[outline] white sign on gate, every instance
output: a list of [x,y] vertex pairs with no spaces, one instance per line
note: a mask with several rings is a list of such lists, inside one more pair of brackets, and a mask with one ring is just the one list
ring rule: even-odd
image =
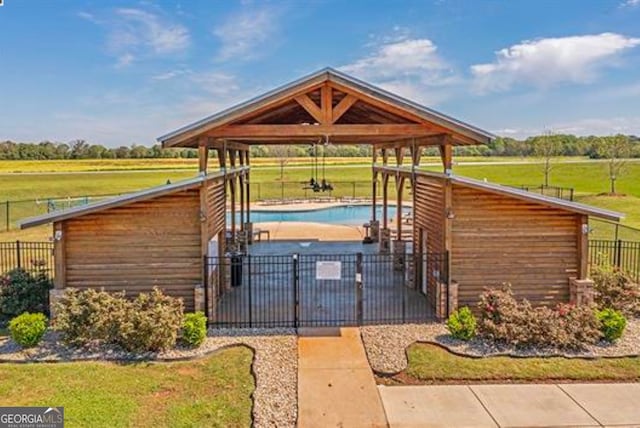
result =
[[316,280],[341,280],[341,261],[316,261]]

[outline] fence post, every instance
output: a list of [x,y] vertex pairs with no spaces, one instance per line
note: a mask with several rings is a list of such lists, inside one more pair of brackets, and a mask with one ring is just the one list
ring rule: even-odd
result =
[[20,241],[18,240],[16,240],[16,260],[17,268],[21,268],[21,248]]
[[248,295],[249,317],[249,327],[251,328],[253,327],[252,320],[252,284],[251,261],[251,256],[249,253],[247,256],[247,273],[248,271],[247,277]]
[[299,281],[299,259],[298,261],[299,255],[297,254],[293,254],[293,281],[294,315],[294,328],[298,329],[299,323],[299,297],[298,293]]
[[356,316],[358,325],[361,326],[363,325],[363,283],[362,279],[363,267],[363,255],[360,251],[356,255],[356,272],[355,276],[356,298]]
[[204,278],[203,276],[204,295],[205,305],[204,310],[205,316],[207,320],[207,324],[208,326],[210,321],[209,302],[210,295],[209,290],[209,277],[208,273],[209,271],[208,267],[209,260],[208,255],[205,254],[203,257],[203,272]]
[[619,239],[616,240],[615,257],[614,264],[617,268],[621,268],[622,250],[622,243],[623,241]]

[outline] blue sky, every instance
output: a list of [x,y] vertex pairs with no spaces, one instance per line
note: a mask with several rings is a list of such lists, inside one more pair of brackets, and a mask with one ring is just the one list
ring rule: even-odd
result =
[[274,2],[260,1],[122,1],[6,0],[0,10],[0,99],[4,110],[0,118],[0,139],[26,141],[83,139],[108,146],[154,143],[157,136],[323,67],[332,66],[482,128],[506,136],[522,137],[547,131],[606,135],[620,132],[640,135],[640,0],[519,0],[347,1],[327,0]]

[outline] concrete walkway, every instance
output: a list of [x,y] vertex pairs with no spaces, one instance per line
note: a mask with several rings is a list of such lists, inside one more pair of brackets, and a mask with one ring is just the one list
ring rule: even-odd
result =
[[319,329],[300,329],[298,343],[298,426],[303,428],[318,427],[387,427],[386,419],[373,374],[369,366],[359,332],[357,328],[323,328]]
[[378,387],[391,428],[408,427],[592,427],[611,426],[640,427],[640,384],[523,384],[519,385],[451,385]]

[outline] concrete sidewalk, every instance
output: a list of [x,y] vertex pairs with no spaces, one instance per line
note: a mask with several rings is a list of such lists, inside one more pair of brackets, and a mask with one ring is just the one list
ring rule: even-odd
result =
[[358,328],[332,328],[328,329],[300,329],[298,343],[298,426],[306,428],[315,427],[387,427],[386,419],[373,374],[369,366],[359,332]]
[[569,426],[590,427],[613,426],[640,427],[640,384],[515,384],[511,385],[451,385],[378,387],[391,428],[408,427],[562,427]]

